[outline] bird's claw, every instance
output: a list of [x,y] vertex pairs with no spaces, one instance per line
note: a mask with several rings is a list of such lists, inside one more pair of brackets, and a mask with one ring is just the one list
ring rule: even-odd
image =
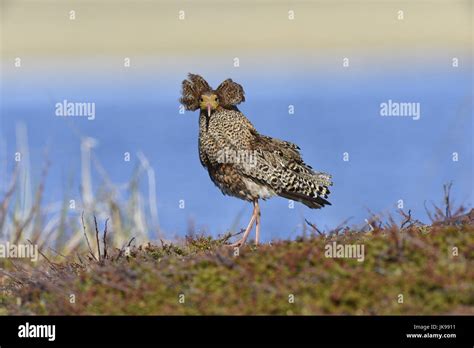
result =
[[231,248],[235,248],[235,247],[239,248],[243,245],[242,241],[239,241],[231,244],[227,244],[226,246]]

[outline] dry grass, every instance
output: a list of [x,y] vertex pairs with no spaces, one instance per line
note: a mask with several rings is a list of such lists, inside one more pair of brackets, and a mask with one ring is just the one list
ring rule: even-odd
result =
[[[345,230],[262,246],[241,248],[239,255],[224,245],[227,237],[217,240],[202,236],[194,236],[176,244],[148,245],[115,248],[102,244],[101,258],[93,249],[87,254],[71,256],[54,262],[45,260],[38,268],[25,263],[13,262],[3,271],[2,314],[15,314],[81,315],[88,314],[174,315],[183,314],[276,314],[281,315],[304,314],[474,314],[474,239],[473,210],[468,214],[456,216],[451,220],[429,226],[405,223],[403,228],[393,225],[368,232]],[[363,244],[365,248],[365,260],[327,258],[324,253],[325,246],[333,241],[343,244]],[[403,303],[399,303],[399,294],[403,295]],[[71,304],[71,295],[75,296],[75,302]],[[293,294],[295,302],[288,301]],[[452,253],[456,247],[459,253]]]

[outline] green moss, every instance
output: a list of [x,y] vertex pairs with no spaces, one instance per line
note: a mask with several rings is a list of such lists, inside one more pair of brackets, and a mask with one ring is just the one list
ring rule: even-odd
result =
[[[356,233],[347,230],[337,236],[317,236],[255,247],[242,247],[239,256],[234,256],[233,250],[223,246],[225,238],[215,240],[204,236],[190,237],[182,244],[149,245],[132,249],[132,257],[107,260],[103,264],[91,263],[82,266],[71,262],[61,262],[63,272],[48,270],[53,278],[46,279],[38,272],[24,271],[24,277],[33,281],[21,285],[6,284],[7,291],[1,293],[0,314],[127,314],[136,315],[171,314],[274,314],[278,315],[349,314],[450,314],[460,310],[464,313],[474,313],[473,259],[474,229],[472,225],[457,226],[434,226],[422,229],[415,227],[400,231],[384,230],[372,233]],[[352,259],[325,258],[325,244],[333,242],[365,245],[365,258],[363,262]],[[76,295],[76,304],[69,303],[69,294]],[[454,257],[451,251],[454,245],[459,249],[458,255]],[[404,299],[403,303],[397,303],[400,293]],[[21,298],[21,305],[17,306],[16,297]]]

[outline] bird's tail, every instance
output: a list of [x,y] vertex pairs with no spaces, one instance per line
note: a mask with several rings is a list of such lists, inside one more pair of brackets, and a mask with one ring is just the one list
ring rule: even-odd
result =
[[331,204],[327,199],[330,192],[328,186],[332,185],[331,178],[328,174],[322,173],[315,173],[312,175],[298,173],[293,179],[290,185],[288,185],[278,194],[282,197],[300,202],[313,209],[318,209]]
[[330,192],[329,188],[333,183],[329,174],[315,171],[303,161],[298,146],[290,142],[277,139],[261,135],[256,138],[259,144],[259,148],[265,150],[262,152],[263,162],[269,162],[274,170],[273,177],[271,181],[275,180],[273,187],[279,196],[289,199],[301,202],[311,208],[318,209],[331,204],[327,199]]

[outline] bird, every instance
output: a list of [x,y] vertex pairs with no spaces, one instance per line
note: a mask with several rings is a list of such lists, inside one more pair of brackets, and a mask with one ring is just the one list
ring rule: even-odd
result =
[[255,245],[259,244],[261,228],[261,213],[259,201],[278,196],[291,200],[300,202],[312,209],[318,209],[331,204],[327,199],[330,193],[329,186],[333,185],[331,174],[316,171],[303,161],[299,147],[291,142],[260,134],[246,116],[236,106],[246,100],[243,87],[229,78],[225,80],[214,90],[202,76],[189,73],[187,79],[183,80],[180,102],[188,112],[199,110],[199,135],[198,146],[200,162],[207,170],[212,181],[223,193],[252,203],[253,207],[252,216],[240,240],[229,245],[233,247],[243,247],[255,224]]

